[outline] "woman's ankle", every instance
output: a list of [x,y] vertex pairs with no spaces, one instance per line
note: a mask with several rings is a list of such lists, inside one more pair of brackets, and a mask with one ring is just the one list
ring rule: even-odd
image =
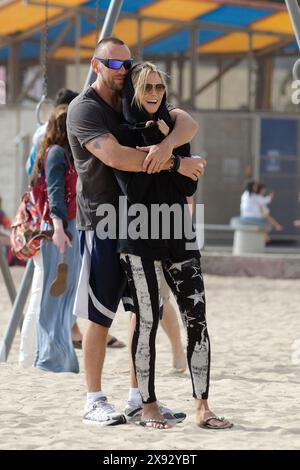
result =
[[160,412],[158,405],[156,400],[155,402],[154,402],[143,404],[143,413],[147,414],[149,413],[156,412]]
[[195,399],[195,406],[196,412],[204,412],[209,410],[208,400],[206,399]]

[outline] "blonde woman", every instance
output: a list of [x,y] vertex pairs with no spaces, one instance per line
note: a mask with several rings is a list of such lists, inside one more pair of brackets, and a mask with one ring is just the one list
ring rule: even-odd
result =
[[[190,146],[186,144],[176,150],[168,170],[152,174],[115,171],[118,182],[122,191],[127,197],[129,207],[127,214],[127,236],[119,240],[119,251],[121,255],[121,262],[126,273],[134,304],[137,322],[133,338],[132,354],[138,385],[143,401],[142,425],[162,429],[169,427],[160,411],[155,394],[155,340],[160,314],[160,289],[162,273],[175,297],[187,331],[187,360],[191,376],[196,412],[196,422],[198,426],[213,429],[224,429],[233,426],[228,421],[213,414],[208,405],[209,378],[210,372],[210,344],[206,322],[205,303],[205,295],[200,260],[200,253],[197,247],[187,250],[189,240],[184,229],[181,238],[176,237],[177,228],[185,229],[186,219],[170,219],[169,237],[163,235],[165,220],[160,224],[158,237],[151,234],[154,227],[157,236],[157,229],[151,216],[154,205],[164,204],[170,207],[176,204],[181,210],[181,214],[189,215],[189,209],[185,210],[187,196],[191,196],[197,189],[197,174],[193,180],[177,173],[181,161],[179,157],[190,156]],[[173,127],[166,102],[166,85],[164,74],[153,64],[148,62],[135,65],[126,78],[123,94],[123,112],[127,122],[120,131],[120,140],[123,145],[142,148],[148,145],[159,143]],[[141,224],[148,227],[148,236],[130,237],[130,225],[134,219],[130,214],[129,210],[135,203],[142,203],[147,209],[147,219]],[[160,160],[153,162],[154,171],[160,167]]]

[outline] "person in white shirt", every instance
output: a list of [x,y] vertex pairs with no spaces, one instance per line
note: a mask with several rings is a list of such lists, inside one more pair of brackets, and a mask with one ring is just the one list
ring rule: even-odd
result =
[[269,195],[269,200],[266,200],[257,194],[258,188],[258,183],[254,181],[250,181],[247,185],[241,197],[240,214],[240,218],[242,223],[249,224],[265,225],[265,220],[262,208],[271,200]]
[[273,228],[278,231],[282,230],[282,226],[270,215],[270,211],[267,205],[273,200],[274,194],[273,192],[266,196],[266,187],[264,184],[252,181],[247,184],[241,198],[240,213],[240,221],[243,223],[257,225],[264,227],[266,235],[266,241],[269,241],[269,233]]

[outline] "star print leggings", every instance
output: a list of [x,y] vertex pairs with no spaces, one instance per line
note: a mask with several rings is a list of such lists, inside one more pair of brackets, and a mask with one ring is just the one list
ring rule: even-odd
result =
[[136,326],[132,343],[132,357],[139,389],[144,403],[151,403],[156,401],[155,390],[155,343],[160,314],[160,298],[159,287],[161,283],[161,277],[163,271],[167,282],[176,299],[187,334],[187,360],[191,376],[193,391],[193,397],[199,399],[208,399],[210,367],[210,343],[206,323],[204,287],[200,263],[200,259],[195,257],[181,262],[172,262],[171,260],[155,261],[129,254],[121,254],[121,264],[126,273],[136,315]]

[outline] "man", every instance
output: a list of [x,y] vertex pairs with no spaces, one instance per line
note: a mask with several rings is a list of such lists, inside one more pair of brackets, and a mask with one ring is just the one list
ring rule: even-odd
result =
[[[125,77],[132,64],[130,49],[118,38],[105,38],[98,43],[91,64],[97,76],[95,82],[72,102],[69,108],[67,121],[69,142],[71,147],[78,175],[77,200],[77,226],[80,231],[82,255],[82,265],[74,313],[89,320],[83,340],[84,362],[88,392],[83,423],[109,425],[125,423],[124,415],[116,413],[102,391],[101,377],[105,354],[105,348],[107,335],[124,290],[125,280],[116,251],[117,241],[112,239],[100,240],[95,232],[99,218],[96,211],[103,203],[118,204],[119,190],[112,168],[128,171],[143,171],[143,164],[149,173],[170,168],[170,160],[173,149],[191,140],[197,131],[198,126],[192,118],[181,110],[173,109],[170,114],[175,121],[174,130],[166,137],[162,143],[144,151],[122,146],[118,143],[115,131],[122,122],[120,91],[123,87]],[[183,159],[179,172],[195,180],[203,173],[203,158]]]

